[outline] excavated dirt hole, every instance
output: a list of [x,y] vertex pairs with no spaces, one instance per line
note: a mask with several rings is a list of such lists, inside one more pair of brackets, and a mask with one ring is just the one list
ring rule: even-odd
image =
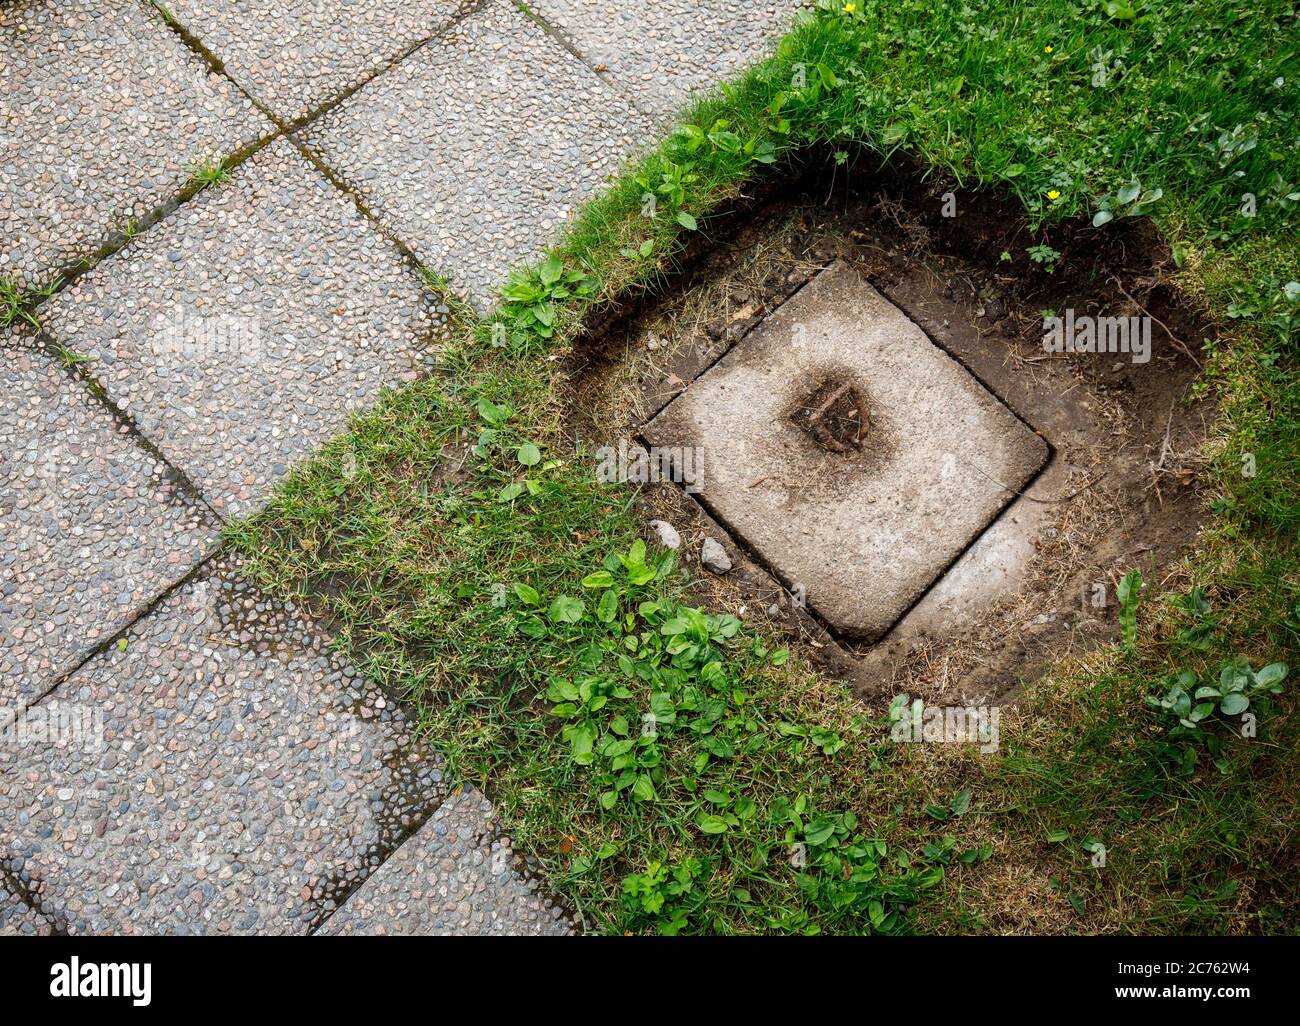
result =
[[[1201,504],[1196,484],[1212,409],[1192,395],[1202,340],[1213,337],[1212,327],[1167,282],[1173,263],[1151,224],[1122,223],[1103,233],[1074,222],[1031,236],[1015,203],[922,180],[910,169],[788,182],[714,229],[713,237],[732,241],[698,252],[668,290],[612,311],[569,362],[574,435],[595,444],[671,445],[673,412],[722,368],[745,363],[747,344],[761,347],[816,277],[839,265],[898,309],[1037,440],[1044,460],[1017,484],[981,465],[968,480],[1002,499],[956,551],[892,617],[886,602],[876,620],[886,629],[841,630],[826,612],[826,582],[783,573],[784,548],[763,550],[722,506],[749,508],[752,494],[778,488],[792,522],[809,493],[832,499],[847,479],[872,478],[922,438],[934,443],[921,490],[943,476],[949,446],[917,418],[890,416],[876,406],[875,385],[836,363],[780,384],[793,395],[784,414],[770,418],[771,434],[790,429],[804,445],[777,477],[723,473],[749,453],[706,434],[706,487],[694,496],[667,482],[644,487],[638,497],[646,516],[676,526],[697,599],[801,640],[825,668],[849,680],[866,700],[886,699],[902,691],[946,704],[1005,699],[1057,659],[1113,639],[1116,632],[1115,585],[1135,565],[1160,589],[1180,587],[1178,559],[1198,529]],[[1041,344],[1046,310],[1080,316],[1151,317],[1151,359],[1143,364],[1124,354],[1047,353]],[[827,567],[863,560],[814,516],[797,527],[822,540]],[[700,547],[708,536],[723,542],[735,568],[719,576],[699,567]],[[1053,276],[1031,263],[1023,251],[1043,240],[1064,254]],[[851,611],[878,601],[869,584],[841,604]],[[847,382],[850,386],[822,414],[820,426],[842,450],[824,444],[813,416]],[[958,217],[943,218],[943,193],[957,192]],[[939,527],[951,514],[945,509],[930,520]]]
[[[843,260],[837,260],[767,317],[641,429],[653,451],[695,453],[706,472],[694,483],[698,502],[778,580],[801,588],[809,609],[841,639],[870,643],[883,636],[1039,471],[1049,455],[1046,443]],[[865,451],[837,442],[824,422],[826,413],[847,397],[854,380],[871,396],[874,419],[894,444]],[[811,433],[798,424],[810,392],[825,395],[807,417]],[[855,405],[851,398],[844,418],[856,422]]]

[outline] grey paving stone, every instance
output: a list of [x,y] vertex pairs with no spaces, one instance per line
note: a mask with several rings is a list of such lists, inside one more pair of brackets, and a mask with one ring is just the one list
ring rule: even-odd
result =
[[0,747],[0,859],[71,934],[306,933],[445,797],[436,759],[412,740],[404,716],[328,649],[324,639],[296,611],[260,595],[226,563],[178,588],[129,631],[128,645],[98,655],[27,715],[39,718],[48,702],[57,700],[70,714],[82,709],[95,729]]
[[153,209],[182,189],[196,161],[227,154],[271,131],[272,126],[228,80],[214,75],[141,0],[22,0],[0,6],[0,273],[30,286],[46,281],[59,268],[95,251],[114,227]]
[[184,576],[218,544],[218,527],[213,514],[170,479],[168,469],[125,431],[84,386],[28,342],[20,344],[12,337],[0,341],[0,588],[0,710],[17,707],[39,695],[136,615],[138,610]]
[[304,139],[359,192],[375,214],[429,266],[451,277],[456,287],[482,305],[490,306],[510,267],[536,256],[580,202],[592,194],[648,132],[647,121],[619,94],[512,5],[494,0],[376,79],[306,130]]
[[329,4],[316,0],[170,0],[169,9],[176,18],[221,60],[226,72],[281,120],[291,121],[314,110],[442,28],[468,4],[468,0],[345,0]]
[[[801,588],[808,605],[843,634],[866,642],[878,639],[990,523],[1047,461],[1048,445],[850,267],[838,262],[780,307],[644,427],[645,438],[685,470],[688,454],[699,499],[794,589]],[[830,449],[817,437],[827,418],[809,424],[810,414],[825,409],[841,419],[829,439],[843,451]]]
[[507,838],[497,836],[492,805],[477,792],[466,787],[442,805],[414,836],[408,839],[318,930],[321,935],[393,935],[416,936],[445,935],[565,935],[573,932],[561,909],[548,901],[539,887],[523,878],[514,867],[515,860]]
[[607,67],[609,78],[627,91],[642,109],[664,118],[683,108],[692,93],[708,89],[768,55],[792,24],[796,10],[807,5],[805,0],[663,0],[637,5],[613,4],[596,0],[536,0],[529,5],[566,37],[591,65]]
[[53,931],[53,925],[47,917],[33,909],[15,893],[8,889],[2,877],[0,877],[0,937],[33,936],[49,936]]
[[251,513],[291,464],[343,428],[347,412],[373,405],[382,387],[412,381],[424,364],[437,326],[446,316],[390,242],[286,140],[277,140],[238,168],[230,181],[206,190],[41,308],[48,330],[65,345],[93,356],[89,371],[111,397],[223,515]]

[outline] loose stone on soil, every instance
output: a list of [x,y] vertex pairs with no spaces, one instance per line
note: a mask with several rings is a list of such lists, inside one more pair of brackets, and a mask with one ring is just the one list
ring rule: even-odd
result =
[[722,544],[713,538],[706,538],[703,543],[700,556],[700,562],[706,569],[716,574],[724,574],[730,571],[733,565],[731,560]]
[[649,521],[648,526],[656,535],[660,544],[669,550],[677,550],[681,544],[681,538],[679,533],[673,525],[665,521],[656,519]]

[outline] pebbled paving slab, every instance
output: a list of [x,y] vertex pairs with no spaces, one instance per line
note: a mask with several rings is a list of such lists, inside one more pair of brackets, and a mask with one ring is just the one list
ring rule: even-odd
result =
[[535,0],[529,5],[560,33],[591,65],[605,67],[609,78],[630,95],[640,108],[663,120],[685,106],[692,93],[707,89],[767,55],[791,25],[797,9],[807,6],[806,0],[664,0],[638,5],[612,4],[595,0]]
[[648,121],[628,101],[512,5],[494,0],[357,92],[305,131],[303,140],[354,188],[377,217],[418,254],[428,266],[450,276],[456,288],[482,306],[490,306],[511,267],[536,257],[580,202],[591,195],[649,133]]
[[430,357],[430,343],[447,316],[397,250],[285,139],[269,145],[237,169],[229,181],[210,188],[41,308],[48,330],[64,345],[93,357],[88,372],[223,516],[252,513],[290,466],[343,428],[348,412],[374,404],[382,387],[412,382]]
[[215,516],[174,481],[168,468],[152,456],[78,381],[28,341],[20,344],[12,337],[0,343],[0,591],[0,711],[22,706],[47,690],[61,676],[124,626],[141,608],[179,580],[217,546],[219,532]]
[[154,209],[183,188],[196,161],[230,153],[268,133],[273,127],[229,81],[213,74],[163,23],[155,11],[140,0],[21,0],[0,6],[0,274],[30,287],[52,279],[56,270],[96,251],[115,227]]
[[469,4],[469,0],[344,0],[338,3],[323,3],[319,0],[170,0],[169,11],[211,52],[219,56],[226,72],[276,116],[287,122],[304,116],[363,80],[370,74],[444,27]]
[[803,588],[809,606],[845,636],[870,642],[880,638],[987,527],[1045,463],[1048,444],[849,266],[837,261],[768,317],[644,427],[645,438],[661,451],[691,448],[699,499],[793,588]]
[[497,836],[492,805],[468,785],[436,811],[420,830],[397,850],[317,931],[319,935],[391,935],[414,936],[449,935],[505,935],[560,936],[574,932],[562,911],[513,869],[516,862],[507,838]]
[[16,894],[7,887],[2,876],[0,879],[0,937],[35,936],[50,936],[53,932],[53,924],[47,917],[33,909]]
[[[328,648],[321,635],[292,608],[270,600],[239,578],[237,567],[225,562],[181,586],[129,630],[126,648],[113,647],[91,660],[58,690],[65,712],[84,711],[94,730],[0,746],[0,858],[38,899],[43,910],[72,934],[306,933],[445,797],[435,756],[412,740],[405,717]],[[44,701],[28,712],[39,717]]]

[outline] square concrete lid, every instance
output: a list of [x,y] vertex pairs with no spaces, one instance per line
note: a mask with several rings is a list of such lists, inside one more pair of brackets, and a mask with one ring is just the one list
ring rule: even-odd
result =
[[[696,447],[696,498],[791,589],[802,585],[808,605],[841,636],[869,642],[880,638],[1035,475],[1049,457],[1046,443],[847,265],[837,261],[759,325],[643,428],[644,439],[654,448]],[[831,437],[847,451],[833,451],[810,430],[809,417],[845,382],[853,388],[839,407],[863,405],[861,429]]]

